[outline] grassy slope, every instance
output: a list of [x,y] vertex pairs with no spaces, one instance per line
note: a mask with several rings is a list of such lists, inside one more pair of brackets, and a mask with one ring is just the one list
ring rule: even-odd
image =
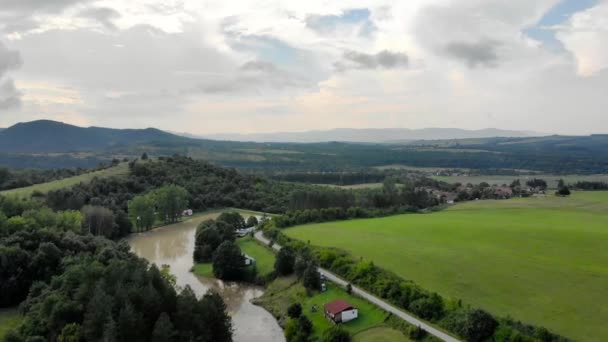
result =
[[16,327],[22,321],[22,316],[18,313],[17,309],[0,309],[0,341],[2,341],[7,333],[12,329]]
[[[371,328],[381,326],[386,319],[388,314],[370,303],[357,297],[349,295],[342,289],[330,283],[328,285],[328,291],[321,293],[316,293],[310,297],[306,296],[306,291],[302,284],[293,277],[279,278],[269,285],[267,290],[261,298],[256,299],[256,303],[262,306],[281,320],[285,319],[286,312],[289,305],[296,302],[302,304],[303,312],[313,323],[315,336],[321,336],[325,330],[329,329],[333,325],[323,316],[323,308],[326,303],[339,298],[347,300],[352,304],[359,309],[359,316],[357,319],[341,325],[353,335]],[[318,311],[313,313],[311,309],[314,304],[318,307]]]
[[0,194],[5,195],[15,195],[21,197],[28,197],[35,191],[39,191],[43,193],[46,193],[50,191],[73,186],[83,182],[90,182],[94,177],[98,177],[102,178],[106,177],[127,175],[129,170],[127,163],[121,163],[120,165],[106,169],[92,172],[59,180],[34,185],[27,187],[3,191]]
[[407,279],[412,279],[423,287],[505,316],[510,315],[525,322],[542,325],[567,336],[582,340],[608,340],[608,306],[604,305],[608,290],[608,192],[575,193],[572,198],[559,198],[555,197],[471,202],[455,206],[445,211],[426,215],[403,215],[384,218],[308,225],[286,230],[287,235],[322,246],[333,246],[349,250],[353,255],[371,260]]
[[[241,249],[242,252],[256,259],[256,265],[258,274],[263,275],[267,274],[273,271],[274,268],[275,256],[269,249],[259,244],[252,238],[248,236],[237,240],[237,243]],[[195,274],[203,277],[213,277],[213,268],[211,263],[205,263],[201,264],[195,264],[193,271]]]

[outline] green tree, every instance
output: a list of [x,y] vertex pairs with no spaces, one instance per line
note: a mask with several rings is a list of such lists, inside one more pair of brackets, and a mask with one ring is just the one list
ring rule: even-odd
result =
[[170,223],[177,222],[180,218],[183,212],[187,207],[189,194],[183,187],[175,185],[168,185],[153,191],[152,195],[155,201],[159,218],[166,223]]
[[227,280],[237,280],[242,279],[245,267],[244,258],[240,249],[236,244],[230,241],[224,241],[217,249],[214,254],[212,259],[213,263],[213,273],[218,279]]
[[148,160],[149,158],[147,153],[145,151],[141,156],[141,158],[139,159],[144,160]]
[[294,272],[294,266],[296,257],[294,249],[289,246],[286,246],[281,249],[277,255],[274,266],[274,269],[277,275],[283,276],[291,274]]
[[152,342],[168,342],[172,340],[175,334],[175,330],[173,325],[168,315],[164,312],[160,314],[160,315],[154,326],[152,334],[152,339],[151,337]]
[[349,333],[345,330],[338,326],[332,326],[331,328],[325,331],[321,339],[322,342],[351,342],[351,337]]
[[498,326],[498,322],[489,314],[482,310],[474,310],[469,312],[463,328],[463,337],[465,337],[467,341],[476,342],[480,342],[485,341],[494,335],[495,330]]
[[257,226],[259,222],[255,216],[249,216],[246,222],[246,226],[249,227],[253,227]]
[[235,230],[245,228],[246,224],[244,219],[242,215],[240,213],[233,211],[229,212],[225,212],[220,215],[217,219],[217,221],[221,221],[226,223],[231,226],[233,230]]
[[155,202],[151,195],[142,195],[140,196],[135,196],[132,200],[128,202],[128,211],[130,220],[134,223],[138,231],[143,231],[148,230],[154,225],[155,219]]
[[82,212],[84,217],[84,221],[83,225],[85,232],[90,233],[94,235],[102,235],[106,237],[112,237],[114,233],[114,225],[115,221],[113,212],[106,208],[99,206],[89,206],[91,205],[83,207]]
[[81,339],[81,328],[79,324],[75,323],[71,323],[64,326],[57,340],[59,342],[79,342]]
[[110,317],[112,308],[112,297],[106,294],[103,287],[103,283],[101,280],[95,288],[92,296],[86,307],[86,310],[84,316],[82,328],[84,340],[93,341],[99,340],[103,335],[105,325],[108,317]]
[[300,303],[295,303],[291,305],[290,305],[287,310],[287,314],[290,318],[294,318],[295,319],[299,318],[302,313],[302,307]]
[[305,271],[303,275],[303,284],[307,290],[319,290],[321,286],[321,281],[317,266],[313,263],[309,264]]

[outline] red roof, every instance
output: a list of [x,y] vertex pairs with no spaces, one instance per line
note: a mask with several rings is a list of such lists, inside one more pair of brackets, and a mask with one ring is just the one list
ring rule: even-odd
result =
[[340,299],[337,299],[325,305],[325,311],[329,313],[334,315],[342,312],[346,310],[353,309],[353,306],[349,303],[344,300]]

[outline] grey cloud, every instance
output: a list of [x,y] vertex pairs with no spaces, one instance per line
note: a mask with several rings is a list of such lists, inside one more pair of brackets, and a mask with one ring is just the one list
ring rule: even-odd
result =
[[8,70],[13,70],[21,66],[22,62],[21,56],[18,51],[9,50],[5,45],[0,42],[0,79]]
[[445,50],[446,53],[451,56],[466,62],[468,66],[473,68],[478,66],[495,67],[498,63],[499,55],[498,57],[497,49],[501,44],[494,40],[482,40],[474,43],[466,42],[453,42],[446,45]]
[[21,103],[21,93],[17,90],[12,79],[7,79],[7,80],[0,82],[0,110],[3,110],[15,107],[18,107]]
[[368,54],[350,50],[351,51],[345,51],[343,55],[343,60],[335,63],[334,66],[337,70],[342,71],[350,69],[376,69],[380,68],[387,69],[403,68],[408,66],[409,60],[408,56],[405,53],[393,52],[385,50],[375,54]]
[[203,82],[189,92],[200,92],[212,94],[231,93],[255,93],[264,92],[269,89],[278,90],[309,88],[315,83],[311,80],[279,68],[275,64],[264,61],[255,60],[247,62],[240,66],[235,74],[221,79],[207,80]]
[[2,4],[0,12],[11,12],[15,13],[17,12],[21,13],[26,12],[49,13],[59,13],[67,8],[79,3],[85,3],[93,1],[91,0],[2,0]]
[[111,29],[115,29],[116,27],[112,21],[121,17],[120,13],[113,9],[104,7],[94,7],[83,10],[81,13],[80,11],[80,16],[98,21],[106,27]]

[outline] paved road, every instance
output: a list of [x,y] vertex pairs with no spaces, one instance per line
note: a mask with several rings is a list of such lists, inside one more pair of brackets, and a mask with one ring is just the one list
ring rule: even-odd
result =
[[[460,342],[459,340],[447,334],[409,314],[397,308],[383,300],[357,287],[352,286],[353,293],[354,293],[388,312],[393,314],[411,324],[420,327],[432,335],[443,341],[450,342]],[[323,274],[326,278],[335,283],[342,286],[345,286],[349,283],[336,275],[322,268],[319,268],[319,272]],[[257,240],[267,245],[270,241],[269,239],[265,238],[261,232],[256,232],[254,235]],[[280,245],[274,243],[272,248],[277,251],[281,249]]]

